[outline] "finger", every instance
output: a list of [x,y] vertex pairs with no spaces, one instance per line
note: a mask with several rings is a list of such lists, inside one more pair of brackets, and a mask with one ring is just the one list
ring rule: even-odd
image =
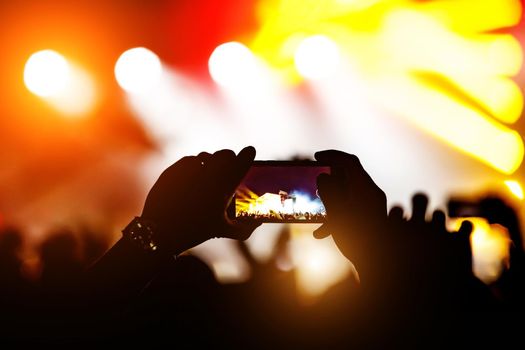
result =
[[329,224],[324,224],[312,232],[315,239],[321,239],[325,238],[331,234],[330,231],[331,231],[329,226],[327,225]]
[[220,177],[216,183],[216,187],[220,192],[230,198],[239,184],[244,177],[251,166],[255,157],[255,148],[249,146],[240,151],[237,156],[232,150],[221,150],[213,154],[209,161],[208,171],[212,177],[215,175]]
[[183,183],[190,179],[196,178],[200,176],[202,171],[200,163],[195,156],[187,156],[182,158],[164,170],[157,181],[154,187],[161,187],[165,192],[172,188],[175,184],[179,183]]
[[239,240],[245,240],[249,238],[255,229],[262,224],[259,222],[231,222],[231,221],[226,223],[226,224],[222,231],[221,237],[234,239]]
[[327,222],[313,232],[314,238],[321,239],[326,237],[332,233],[331,225],[329,221],[332,218],[340,217],[340,212],[345,205],[343,201],[340,181],[339,181],[332,175],[320,173],[317,178],[318,194],[322,201],[327,213]]
[[321,151],[315,153],[314,156],[316,160],[332,165],[338,165],[342,166],[350,164],[355,164],[360,162],[357,156],[344,152],[337,150],[325,150]]
[[245,166],[249,167],[255,158],[256,154],[256,149],[252,146],[247,146],[240,151],[237,156],[238,160],[240,164],[244,164]]
[[467,220],[466,220],[462,222],[460,227],[457,233],[461,238],[469,238],[469,237],[473,230],[473,225],[471,221]]
[[211,154],[207,152],[202,152],[197,155],[197,158],[201,163],[202,164],[211,158],[212,154]]
[[[232,175],[235,171],[234,169],[236,164],[236,155],[232,150],[224,149],[214,153],[214,154],[210,156],[206,163],[206,172],[208,176],[208,180],[213,181],[213,188],[220,189],[225,184],[229,182]],[[211,183],[207,185],[212,185]]]
[[421,223],[425,221],[426,214],[428,203],[428,197],[422,193],[416,193],[412,198],[412,214],[411,221]]
[[317,178],[317,192],[323,203],[328,213],[336,210],[336,208],[343,205],[342,200],[342,196],[341,183],[331,175],[324,173],[320,173]]
[[398,206],[393,206],[390,210],[388,215],[390,219],[396,222],[399,222],[404,220],[404,211],[402,207]]
[[358,157],[355,155],[336,150],[327,150],[314,153],[315,159],[332,167],[335,175],[343,169],[344,174],[352,185],[357,188],[364,186],[364,188],[377,187],[373,180],[363,167]]
[[182,183],[187,183],[190,178],[193,181],[199,181],[202,175],[202,167],[196,157],[188,156],[181,159],[164,170],[155,183],[149,192],[141,216],[153,218],[156,217],[167,208],[166,203],[167,199],[185,196],[189,193],[189,188],[178,186]]
[[441,210],[435,210],[433,213],[432,219],[431,223],[435,230],[446,231],[446,217],[445,213]]
[[231,175],[232,176],[230,186],[228,190],[232,194],[241,182],[252,165],[256,155],[256,151],[254,147],[250,146],[244,148],[238,153],[237,158],[236,164]]

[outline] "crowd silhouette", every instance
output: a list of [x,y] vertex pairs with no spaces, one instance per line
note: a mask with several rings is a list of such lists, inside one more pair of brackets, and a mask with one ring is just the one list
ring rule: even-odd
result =
[[[86,238],[84,243],[65,229],[54,231],[40,247],[41,270],[37,278],[29,278],[23,270],[20,254],[24,236],[14,228],[4,228],[0,234],[0,335],[2,344],[170,346],[243,348],[422,348],[447,346],[459,340],[472,341],[472,329],[485,337],[490,334],[521,342],[519,335],[508,330],[523,320],[525,289],[525,258],[519,220],[515,210],[501,198],[494,196],[484,197],[479,202],[480,214],[490,222],[502,225],[509,231],[511,242],[509,263],[498,280],[490,284],[483,283],[473,273],[470,240],[473,225],[466,220],[455,233],[447,229],[445,212],[439,210],[427,215],[429,198],[420,192],[412,196],[412,209],[394,207],[387,212],[387,197],[367,173],[356,156],[335,150],[316,152],[316,159],[332,166],[332,173],[318,176],[318,192],[326,208],[328,220],[312,234],[320,240],[331,234],[340,251],[357,269],[358,277],[352,275],[332,288],[316,303],[307,306],[297,302],[294,272],[277,270],[275,262],[286,254],[290,233],[285,225],[280,233],[273,254],[267,262],[261,263],[252,255],[244,242],[259,224],[232,221],[224,214],[233,194],[255,157],[255,148],[247,147],[237,154],[229,150],[184,157],[163,172],[148,194],[142,213],[124,229],[122,238],[105,252],[103,245]],[[252,270],[251,278],[243,284],[220,284],[207,264],[186,251],[217,236],[238,240],[239,249]]]

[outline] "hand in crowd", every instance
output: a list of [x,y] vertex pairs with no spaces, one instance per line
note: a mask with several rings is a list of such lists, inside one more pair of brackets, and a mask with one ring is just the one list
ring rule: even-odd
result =
[[[396,303],[402,308],[423,306],[430,303],[443,310],[453,305],[458,306],[474,290],[477,295],[485,293],[486,289],[478,290],[479,284],[472,272],[472,257],[469,238],[473,226],[469,221],[464,222],[458,232],[449,232],[446,226],[445,212],[438,210],[434,212],[431,219],[427,219],[428,197],[417,193],[412,200],[412,214],[406,219],[402,208],[394,207],[387,216],[385,195],[364,169],[356,156],[337,151],[324,151],[316,153],[316,159],[331,166],[333,173],[320,175],[318,179],[318,190],[327,211],[327,222],[314,233],[318,239],[331,234],[342,253],[356,265],[362,288],[389,304]],[[381,291],[385,291],[383,295],[377,295]],[[465,280],[473,283],[464,283]]]
[[[367,348],[428,347],[428,339],[441,339],[445,343],[457,335],[465,336],[464,327],[496,311],[524,311],[525,267],[520,227],[515,211],[499,199],[485,198],[478,203],[488,222],[506,226],[512,242],[511,266],[491,289],[473,275],[470,239],[473,226],[466,220],[457,231],[449,231],[445,211],[437,210],[427,216],[429,199],[421,192],[413,196],[410,211],[395,205],[388,213],[386,195],[365,170],[356,156],[333,150],[315,153],[316,160],[331,167],[331,173],[318,176],[318,192],[327,211],[327,221],[313,233],[319,240],[331,234],[341,253],[355,265],[359,278],[348,278],[317,304],[309,309],[296,302],[294,271],[281,272],[274,266],[279,257],[286,256],[291,232],[283,231],[274,256],[264,265],[255,259],[246,245],[240,243],[241,252],[252,268],[251,280],[234,286],[218,284],[207,265],[196,257],[171,258],[212,238],[225,237],[241,240],[248,238],[258,224],[229,220],[226,211],[235,191],[251,166],[255,156],[255,148],[248,147],[236,154],[229,150],[184,157],[164,171],[149,192],[140,218],[151,224],[158,250],[144,251],[125,236],[85,271],[81,272],[80,265],[72,253],[74,245],[67,238],[53,239],[40,251],[43,264],[39,290],[20,278],[21,264],[17,255],[21,245],[17,234],[0,236],[0,248],[5,247],[0,270],[3,284],[0,290],[0,304],[8,311],[3,317],[14,331],[31,319],[35,319],[29,328],[40,339],[63,340],[62,331],[102,341],[111,340],[135,345],[135,340],[162,343],[165,339],[179,343],[249,347],[265,344],[298,345],[326,347],[352,344]],[[39,308],[29,307],[22,314],[19,309],[33,299]]]
[[222,150],[211,154],[203,152],[196,156],[186,156],[165,170],[161,175],[148,194],[141,217],[153,222],[157,229],[157,234],[156,238],[160,247],[176,254],[196,246],[209,239],[217,237],[224,237],[244,240],[249,237],[258,224],[234,223],[227,217],[226,210],[238,185],[250,167],[255,156],[255,149],[247,146],[236,155],[232,150]]

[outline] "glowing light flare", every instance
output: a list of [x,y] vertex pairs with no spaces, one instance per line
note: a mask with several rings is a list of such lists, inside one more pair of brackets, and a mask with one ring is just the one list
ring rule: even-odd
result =
[[443,1],[433,2],[433,1],[415,4],[411,7],[441,20],[446,23],[448,27],[457,32],[472,33],[477,33],[488,32],[495,29],[509,27],[513,26],[519,23],[521,16],[521,5],[519,0],[494,0],[472,1],[465,0],[463,1]]
[[[520,70],[523,59],[520,44],[512,35],[498,34],[485,34],[466,38],[450,31],[435,19],[418,12],[398,9],[387,16],[384,27],[378,37],[380,43],[389,59],[382,69],[389,75],[392,71],[406,72],[415,71],[433,72],[449,79],[465,96],[465,104],[469,99],[487,109],[495,118],[507,123],[512,123],[520,118],[523,107],[523,98],[520,88],[508,77],[517,74]],[[416,26],[418,30],[412,30]]]
[[292,263],[295,267],[296,278],[300,291],[306,296],[314,297],[320,295],[333,285],[355,271],[351,263],[340,253],[331,237],[321,240],[314,239],[311,235],[311,228],[307,225],[292,225],[292,231],[293,239],[290,246]]
[[[431,134],[504,173],[509,174],[517,169],[523,158],[523,142],[518,134],[497,123],[494,119],[507,123],[515,123],[523,111],[523,94],[511,78],[521,70],[523,55],[519,42],[511,35],[494,31],[515,25],[519,22],[522,10],[519,0],[490,0],[475,2],[466,0],[431,2],[409,2],[402,0],[378,1],[364,11],[345,5],[343,1],[327,2],[283,0],[275,2],[262,2],[259,11],[263,25],[250,46],[287,77],[289,82],[296,82],[298,78],[289,68],[295,63],[289,56],[289,50],[304,33],[322,33],[336,38],[356,69],[363,75],[364,89],[395,113],[408,119]],[[448,85],[416,84],[408,90],[404,84],[416,72],[430,73],[448,80]],[[382,86],[386,78],[388,86],[375,87],[377,79]],[[437,100],[446,100],[442,106]]]
[[228,42],[217,46],[210,56],[208,63],[209,72],[213,80],[218,84],[225,87],[245,86],[255,79],[256,79],[258,72],[257,62],[255,57],[251,51],[244,45],[238,42]]
[[133,94],[138,94],[146,92],[150,90],[160,82],[162,70],[162,65],[160,59],[155,53],[148,49],[143,47],[136,47],[128,50],[121,54],[115,65],[115,77],[120,87],[126,91]]
[[471,246],[473,258],[473,271],[476,276],[486,283],[494,282],[501,273],[504,267],[508,264],[509,250],[509,234],[507,230],[500,225],[494,224],[489,224],[486,219],[474,217],[456,219],[452,223],[453,230],[458,230],[462,222],[467,220],[473,223],[473,231],[470,237]]
[[24,81],[28,89],[64,115],[69,116],[80,116],[85,115],[94,109],[97,101],[96,86],[91,75],[81,67],[70,61],[60,54],[52,50],[43,50],[32,55],[27,62],[24,71]]
[[517,198],[521,200],[525,198],[523,189],[519,182],[514,180],[505,180],[504,183],[511,193]]
[[324,78],[330,76],[337,70],[340,60],[340,53],[337,44],[331,39],[322,35],[315,35],[304,39],[298,46],[294,56],[294,60],[297,70],[302,77],[313,80]]
[[480,112],[470,108],[442,93],[421,88],[417,80],[400,77],[389,77],[377,83],[374,90],[380,103],[398,112],[407,120],[447,143],[505,174],[511,174],[519,167],[523,159],[524,151],[523,141],[518,133],[488,118]]
[[31,55],[25,65],[24,72],[24,83],[29,90],[36,95],[42,97],[56,96],[63,92],[67,86],[70,79],[71,70],[68,62],[62,55],[52,50],[42,50]]
[[460,33],[450,31],[439,18],[435,18],[414,10],[394,10],[386,15],[383,26],[376,36],[375,41],[383,52],[389,55],[388,65],[397,64],[399,69],[423,69],[445,73],[451,75],[460,75],[465,73],[487,75],[506,75],[510,76],[519,73],[522,62],[522,54],[519,42],[511,34],[479,34],[466,37]]
[[382,0],[337,0],[336,2],[341,5],[344,10],[351,11],[363,10],[381,1]]

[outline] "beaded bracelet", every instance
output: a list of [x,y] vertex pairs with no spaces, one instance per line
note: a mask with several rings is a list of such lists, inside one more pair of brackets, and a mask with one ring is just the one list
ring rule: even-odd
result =
[[122,231],[124,237],[128,239],[140,248],[145,251],[150,252],[154,252],[158,250],[158,246],[154,239],[156,226],[153,222],[140,217],[135,217]]

